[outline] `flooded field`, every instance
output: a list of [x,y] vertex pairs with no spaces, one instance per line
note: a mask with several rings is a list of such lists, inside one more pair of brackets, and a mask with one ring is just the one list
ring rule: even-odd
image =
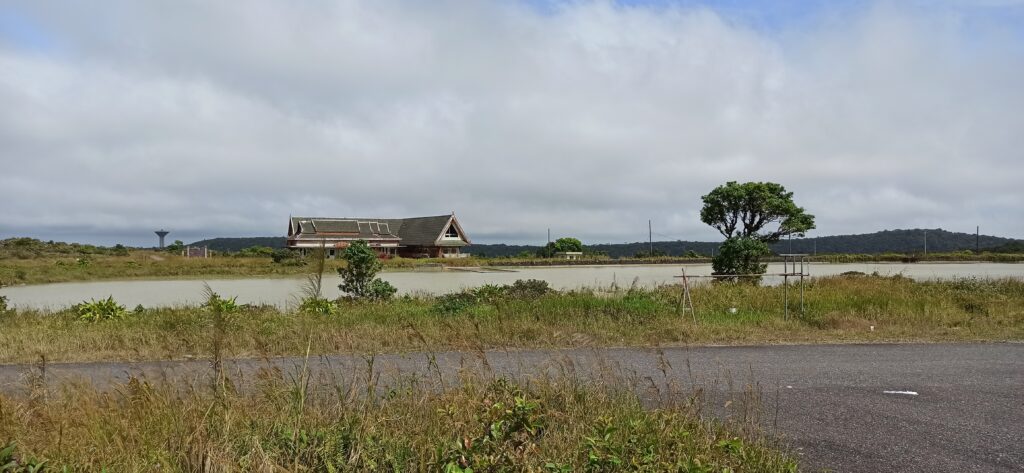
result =
[[[646,287],[678,283],[684,267],[688,275],[710,275],[711,267],[706,265],[633,265],[509,268],[493,271],[477,272],[464,270],[391,272],[382,273],[381,277],[396,286],[401,294],[441,294],[486,284],[507,284],[519,279],[542,279],[558,289],[625,287],[635,284]],[[2,288],[0,294],[8,296],[11,305],[21,308],[58,309],[89,299],[111,296],[129,308],[139,304],[151,307],[199,304],[202,300],[204,280],[132,280],[124,281],[76,282]],[[819,263],[806,267],[811,276],[834,275],[849,271],[890,275],[900,274],[916,279],[948,279],[968,277],[995,278],[1024,278],[1024,264],[978,263],[922,263],[914,264],[880,263],[831,264]],[[295,302],[301,291],[302,278],[254,278],[250,279],[205,279],[216,292],[226,296],[238,296],[238,303],[264,303],[285,307]],[[340,278],[334,273],[325,276],[325,297],[333,298],[341,295],[337,288]],[[782,265],[771,264],[768,269],[769,274],[782,272]],[[781,278],[769,276],[764,279],[769,284],[780,284]]]

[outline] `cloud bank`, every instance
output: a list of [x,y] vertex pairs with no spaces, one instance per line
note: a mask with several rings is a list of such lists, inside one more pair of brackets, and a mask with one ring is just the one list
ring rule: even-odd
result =
[[951,3],[935,8],[882,4],[807,12],[798,23],[775,19],[767,27],[731,10],[664,4],[465,2],[460,1],[144,2],[110,0],[101,2],[16,2],[0,9],[0,237],[19,235],[109,243],[153,244],[152,229],[171,229],[171,239],[283,234],[288,215],[401,217],[456,212],[476,242],[543,242],[550,227],[554,236],[573,235],[591,243],[645,240],[647,219],[653,219],[658,239],[711,239],[717,234],[698,220],[700,196],[727,180],[770,180],[785,184],[818,220],[817,234],[863,233],[881,229],[925,227],[1024,236],[1022,134],[1024,127],[1024,36],[1019,5]]

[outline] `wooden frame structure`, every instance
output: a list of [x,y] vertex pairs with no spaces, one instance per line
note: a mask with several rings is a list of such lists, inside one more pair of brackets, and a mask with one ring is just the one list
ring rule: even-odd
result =
[[806,277],[810,277],[809,269],[808,254],[779,254],[783,259],[783,272],[777,273],[730,275],[698,275],[690,276],[686,274],[686,268],[682,267],[682,275],[673,277],[682,279],[682,290],[677,308],[678,311],[685,301],[688,305],[693,322],[697,323],[695,311],[690,292],[689,279],[694,278],[726,279],[733,278],[760,278],[766,276],[783,277],[784,295],[784,321],[789,319],[789,277],[799,278],[800,310],[800,315],[804,316],[804,281]]

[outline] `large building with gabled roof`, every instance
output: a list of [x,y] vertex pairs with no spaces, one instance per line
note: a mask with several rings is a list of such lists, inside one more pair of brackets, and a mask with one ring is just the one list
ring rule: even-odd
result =
[[304,252],[324,246],[329,258],[333,258],[354,241],[364,240],[382,256],[453,258],[467,256],[461,250],[472,243],[453,213],[449,215],[395,219],[361,218],[290,217],[286,247]]

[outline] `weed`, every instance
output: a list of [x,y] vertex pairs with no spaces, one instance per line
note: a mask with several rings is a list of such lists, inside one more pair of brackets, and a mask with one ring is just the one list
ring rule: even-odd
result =
[[[19,458],[15,455],[16,443],[12,442],[4,446],[0,447],[0,472],[7,473],[34,473],[48,471],[52,471],[46,467],[48,463],[31,457],[27,458]],[[65,467],[62,471],[68,471]]]
[[78,314],[78,318],[83,321],[92,322],[121,319],[129,315],[125,307],[117,303],[112,296],[108,296],[108,298],[99,300],[92,300],[74,305],[73,310]]
[[463,291],[459,292],[441,295],[436,297],[433,307],[434,312],[450,315],[461,313],[469,309],[478,303],[478,298],[475,292],[471,291]]
[[535,298],[540,297],[553,292],[547,281],[532,279],[527,280],[516,280],[511,286],[507,288],[506,292],[509,296],[522,299]]
[[511,285],[484,285],[477,288],[464,290],[460,292],[446,294],[435,297],[434,311],[440,313],[449,315],[462,313],[477,305],[484,304],[495,306],[501,303],[511,301],[531,301],[554,292],[545,280],[517,280]]
[[497,471],[511,471],[518,465],[524,465],[530,457],[536,455],[545,424],[545,416],[539,400],[530,397],[508,381],[498,380],[489,387],[482,411],[478,413],[472,430],[461,435],[455,441],[455,447],[447,452],[443,460],[445,472]]
[[300,312],[312,314],[327,315],[335,314],[337,307],[333,301],[321,298],[305,298],[300,302],[298,309]]
[[[203,308],[213,313],[220,314],[231,314],[237,312],[240,306],[236,303],[237,297],[223,298],[218,294],[214,292],[206,285],[206,291],[207,297],[205,303],[203,304]],[[137,313],[142,306],[139,305],[136,309]]]

